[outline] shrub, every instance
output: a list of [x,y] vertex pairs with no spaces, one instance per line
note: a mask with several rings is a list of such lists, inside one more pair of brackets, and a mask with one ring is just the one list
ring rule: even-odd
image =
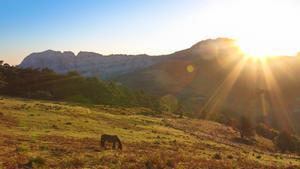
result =
[[150,161],[148,161],[145,163],[146,169],[155,169],[155,168],[154,164]]
[[43,158],[39,157],[32,157],[34,158],[30,158],[27,163],[22,166],[25,168],[30,168],[39,167],[45,164],[45,160]]
[[234,118],[230,118],[225,124],[228,126],[229,126],[236,129],[237,127],[238,129],[238,120]]
[[22,145],[20,145],[16,147],[16,152],[24,152],[28,151],[28,146]]
[[222,159],[222,157],[220,153],[216,153],[215,155],[214,153],[213,159],[220,160]]
[[171,168],[175,168],[176,166],[175,162],[172,160],[168,160],[166,165]]
[[72,123],[70,122],[66,122],[65,125],[72,125]]
[[31,93],[27,93],[27,97],[31,98],[35,98],[48,99],[52,99],[52,97],[51,93],[47,92],[48,91],[39,90]]
[[263,123],[259,124],[256,128],[256,133],[264,137],[272,140],[276,137],[278,136],[279,132],[270,127]]
[[297,150],[299,146],[299,140],[289,132],[287,131],[282,131],[282,133],[281,131],[276,139],[276,142],[275,142],[277,146],[281,152],[285,152],[288,151],[293,152],[297,151]]
[[227,158],[229,159],[233,159],[233,156],[232,155],[228,155]]
[[161,110],[162,109],[164,111],[172,113],[175,113],[178,108],[178,104],[179,104],[178,100],[175,96],[171,95],[166,95],[164,96],[160,99]]
[[39,166],[44,165],[45,164],[45,160],[41,157],[38,156],[38,157],[31,158],[30,161],[35,164]]
[[240,133],[240,135],[242,139],[246,138],[250,138],[255,136],[255,133],[253,125],[250,120],[250,119],[245,116],[242,116],[240,119],[238,128]]

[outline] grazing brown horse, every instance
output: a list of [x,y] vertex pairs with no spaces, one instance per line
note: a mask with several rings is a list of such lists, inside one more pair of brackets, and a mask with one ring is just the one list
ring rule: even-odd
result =
[[122,149],[122,145],[120,140],[117,135],[113,135],[103,134],[101,137],[101,147],[105,147],[105,142],[109,142],[114,144],[113,145],[112,148],[115,149],[116,149],[116,142],[118,145],[118,147],[121,151]]

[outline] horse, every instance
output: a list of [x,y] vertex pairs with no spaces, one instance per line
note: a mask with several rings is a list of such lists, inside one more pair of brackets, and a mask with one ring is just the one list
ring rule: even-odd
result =
[[116,149],[116,144],[118,144],[118,147],[121,151],[122,149],[122,145],[120,140],[117,135],[113,135],[103,134],[101,137],[101,147],[105,147],[105,143],[108,142],[113,143],[113,144],[112,148],[115,149]]

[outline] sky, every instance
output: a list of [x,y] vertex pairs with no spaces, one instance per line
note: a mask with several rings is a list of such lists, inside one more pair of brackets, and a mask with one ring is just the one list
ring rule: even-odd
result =
[[208,38],[227,37],[236,39],[242,48],[249,53],[271,55],[293,55],[300,51],[300,24],[299,20],[300,12],[300,1],[293,0],[169,0],[0,0],[0,59],[15,65],[20,63],[22,59],[31,53],[44,51],[49,49],[61,51],[72,51],[76,54],[80,51],[91,51],[103,54],[144,54],[157,55],[170,53],[187,48],[200,41]]

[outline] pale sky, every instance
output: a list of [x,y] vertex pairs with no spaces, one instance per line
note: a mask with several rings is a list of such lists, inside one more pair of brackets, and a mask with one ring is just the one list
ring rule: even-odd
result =
[[294,0],[0,0],[0,59],[12,64],[19,64],[23,58],[33,52],[39,52],[49,49],[63,51],[72,51],[76,53],[80,51],[91,51],[103,54],[139,54],[144,53],[152,55],[166,54],[187,48],[200,41],[208,38],[227,37],[236,39],[243,49],[249,53],[260,55],[295,55],[300,49],[300,1]]

